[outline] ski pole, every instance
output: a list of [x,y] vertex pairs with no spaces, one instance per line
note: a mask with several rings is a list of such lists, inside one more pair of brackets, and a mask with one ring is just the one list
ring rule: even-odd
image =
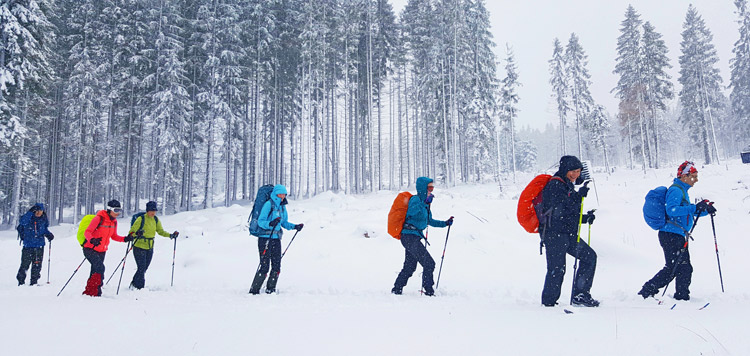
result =
[[[581,204],[579,216],[579,220],[577,236],[576,245],[576,254],[574,262],[573,281],[571,291],[570,302],[571,306],[573,303],[574,293],[576,284],[577,276],[578,257],[580,253],[580,233],[582,221],[584,203],[585,197],[581,197]],[[588,182],[584,183],[585,188]]]
[[171,282],[171,286],[173,286],[174,274],[175,261],[176,253],[176,246],[177,238],[175,235],[174,239],[173,256],[172,271]]
[[439,270],[438,278],[437,278],[435,290],[437,290],[439,286],[439,284],[443,263],[445,254],[447,246],[448,236],[449,238],[450,230],[452,225],[449,225],[444,246],[444,249],[442,254],[440,267]]
[[130,241],[128,244],[129,248],[126,252],[125,257],[119,262],[117,266],[113,271],[109,278],[105,284],[106,286],[109,282],[113,277],[116,272],[124,262],[128,254],[133,247],[133,246],[130,245]]
[[119,291],[121,283],[122,278],[124,273],[125,263],[126,265],[126,259],[128,254],[133,247],[131,246],[134,246],[134,243],[131,244],[129,241],[128,245],[128,249],[126,250],[126,254],[124,258],[123,259],[122,265],[120,279],[119,277],[118,285],[116,293],[116,295],[119,295]]
[[58,296],[59,296],[72,279],[77,272],[86,260],[85,256],[84,258],[68,280],[57,295]]
[[[698,214],[695,219],[692,227],[690,231],[687,231],[679,225],[675,223],[670,220],[667,221],[680,228],[686,233],[685,238],[685,242],[682,248],[686,251],[688,247],[690,238],[692,240],[692,233],[697,225],[697,222],[700,217],[700,214]],[[676,276],[676,272],[679,265],[682,261],[681,261],[684,254],[681,251],[675,260],[675,263],[672,271],[670,279],[665,287],[661,297],[665,295],[669,285]]]
[[51,241],[49,241],[48,258],[48,269],[47,284],[50,284],[50,274],[51,256],[51,249],[52,245]]
[[717,239],[715,230],[714,217],[715,213],[711,213],[713,214],[710,214],[712,227],[714,238],[716,254],[719,274],[722,291],[723,293],[724,291],[723,279],[720,262],[719,255]]
[[289,243],[283,252],[280,258],[281,259],[283,259],[284,256],[290,246],[294,240],[297,235],[297,233],[300,231],[296,231]]

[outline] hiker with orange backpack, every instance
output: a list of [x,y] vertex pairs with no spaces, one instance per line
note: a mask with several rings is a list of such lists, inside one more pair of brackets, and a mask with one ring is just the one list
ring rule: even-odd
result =
[[546,249],[547,270],[542,297],[542,305],[552,307],[556,305],[561,293],[561,289],[566,267],[566,254],[570,254],[580,260],[580,266],[574,275],[571,304],[580,306],[597,307],[600,303],[591,297],[590,293],[596,268],[597,256],[592,248],[578,237],[579,223],[585,223],[592,224],[595,218],[593,212],[582,214],[582,199],[586,197],[589,188],[584,185],[576,192],[575,184],[582,184],[581,171],[583,166],[580,160],[574,156],[562,156],[559,169],[542,190],[542,209],[544,218],[539,229],[543,234],[542,238]]
[[121,206],[119,200],[110,200],[107,205],[105,210],[100,210],[92,220],[85,232],[85,242],[83,245],[83,253],[86,258],[91,264],[91,272],[83,294],[95,297],[101,296],[101,289],[103,276],[105,271],[104,260],[110,239],[120,242],[128,242],[134,239],[134,235],[129,235],[124,237],[117,234],[117,218],[122,212]]
[[435,262],[421,241],[423,239],[427,240],[422,231],[428,226],[441,227],[451,226],[453,222],[453,216],[445,221],[433,220],[430,208],[434,196],[432,192],[434,188],[433,180],[426,177],[421,177],[416,180],[417,195],[412,196],[409,200],[404,222],[399,237],[402,245],[405,249],[405,261],[391,291],[395,295],[401,295],[404,287],[416,269],[418,263],[423,266],[422,283],[423,291],[426,296],[434,296],[433,283],[433,274],[435,266]]

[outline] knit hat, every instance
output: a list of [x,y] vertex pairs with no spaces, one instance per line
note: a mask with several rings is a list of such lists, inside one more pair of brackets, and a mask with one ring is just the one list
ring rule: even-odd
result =
[[693,162],[689,161],[685,161],[678,167],[677,174],[677,178],[681,178],[683,176],[698,172]]
[[158,211],[157,207],[157,203],[154,201],[148,201],[146,205],[146,210],[147,212],[152,211]]

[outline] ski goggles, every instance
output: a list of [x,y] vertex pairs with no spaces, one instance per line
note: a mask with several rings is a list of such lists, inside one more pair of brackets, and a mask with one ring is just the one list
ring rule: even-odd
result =
[[119,214],[121,214],[123,211],[123,209],[119,208],[116,208],[112,209],[113,212]]

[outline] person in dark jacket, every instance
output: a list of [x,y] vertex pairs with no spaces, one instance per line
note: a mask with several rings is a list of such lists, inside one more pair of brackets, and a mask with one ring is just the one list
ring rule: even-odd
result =
[[434,296],[433,282],[433,272],[436,264],[426,248],[420,241],[426,239],[422,231],[429,226],[442,228],[453,224],[453,216],[445,221],[433,220],[430,205],[434,197],[432,193],[434,186],[432,178],[421,177],[416,180],[417,195],[412,196],[409,201],[404,225],[401,234],[400,242],[405,249],[405,259],[402,269],[398,275],[391,292],[397,295],[401,295],[404,287],[416,269],[418,263],[423,267],[422,286],[425,296]]
[[707,199],[692,205],[687,191],[698,181],[698,172],[693,163],[689,161],[685,161],[678,167],[677,176],[673,181],[673,185],[668,188],[665,201],[666,218],[668,222],[658,233],[659,241],[664,253],[666,263],[664,267],[651,279],[644,284],[638,294],[645,298],[651,297],[655,295],[674,278],[676,279],[676,291],[673,297],[678,300],[689,300],[689,289],[693,268],[691,264],[686,234],[690,231],[693,226],[695,217],[713,214],[717,211]]
[[598,301],[593,299],[590,294],[596,267],[597,256],[593,249],[579,237],[579,218],[582,223],[592,224],[595,217],[592,213],[582,215],[582,199],[588,194],[588,189],[585,185],[576,191],[574,185],[584,183],[580,176],[583,166],[580,160],[574,156],[563,156],[560,161],[560,167],[554,176],[561,179],[551,179],[542,191],[542,206],[547,218],[542,228],[544,232],[542,237],[546,248],[547,271],[542,296],[542,305],[550,307],[555,306],[559,298],[566,268],[566,253],[579,259],[579,266],[574,280],[572,304],[580,306],[595,307],[599,305]]
[[179,232],[175,231],[171,234],[164,230],[160,221],[156,218],[157,204],[154,200],[146,203],[146,213],[136,218],[129,231],[130,237],[135,236],[133,247],[133,255],[136,262],[137,268],[130,285],[134,288],[141,289],[145,287],[145,274],[151,262],[153,256],[154,240],[156,234],[173,239],[177,238]]
[[288,217],[286,206],[288,202],[286,198],[287,192],[285,185],[276,185],[272,191],[270,200],[264,203],[258,218],[258,225],[265,230],[270,230],[269,234],[258,237],[258,246],[260,263],[260,267],[255,276],[251,285],[250,294],[258,295],[269,270],[269,264],[271,269],[266,286],[265,292],[268,294],[274,293],[280,272],[281,260],[281,238],[283,234],[282,228],[289,230],[293,230],[301,231],[305,224],[293,224],[288,221]]
[[35,285],[40,277],[44,253],[45,237],[51,242],[55,236],[48,230],[49,222],[44,207],[43,203],[38,203],[33,206],[20,218],[18,229],[20,237],[23,241],[23,245],[21,259],[21,264],[16,277],[19,286],[25,284],[26,272],[31,264],[30,285]]

